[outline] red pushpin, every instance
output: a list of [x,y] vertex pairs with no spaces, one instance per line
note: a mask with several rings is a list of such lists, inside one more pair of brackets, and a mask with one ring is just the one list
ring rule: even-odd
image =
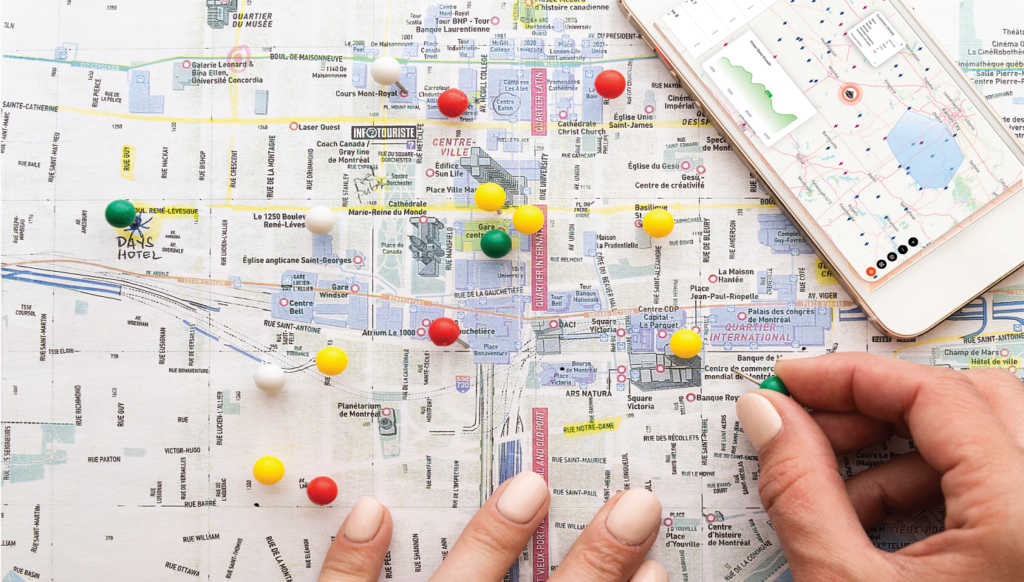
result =
[[606,99],[613,99],[617,98],[623,94],[626,88],[626,81],[623,75],[615,70],[605,70],[596,77],[594,82],[594,86],[597,93]]
[[461,331],[457,322],[452,319],[446,317],[442,317],[432,321],[428,328],[428,336],[434,344],[440,347],[447,347],[457,342],[464,346],[469,347],[466,343],[460,340]]
[[328,477],[323,476],[315,478],[309,482],[306,488],[308,497],[312,503],[323,506],[330,504],[336,499],[338,492],[338,487],[334,480]]
[[469,104],[469,100],[466,94],[462,91],[456,88],[452,88],[445,91],[438,97],[437,104],[439,111],[448,118],[457,118],[463,115],[467,111]]

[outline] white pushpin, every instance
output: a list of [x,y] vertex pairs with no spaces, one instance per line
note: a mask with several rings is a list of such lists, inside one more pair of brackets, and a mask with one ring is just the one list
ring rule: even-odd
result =
[[399,81],[401,74],[401,65],[395,58],[384,56],[376,59],[371,66],[371,75],[377,83],[384,86],[393,85],[397,85],[403,96],[408,95],[408,91]]
[[336,224],[337,220],[336,216],[330,208],[323,206],[315,206],[306,213],[306,226],[308,230],[315,234],[322,235],[327,234],[332,231]]
[[253,379],[258,388],[263,391],[269,393],[274,393],[280,390],[285,384],[285,373],[277,364],[267,363],[260,366],[253,375]]

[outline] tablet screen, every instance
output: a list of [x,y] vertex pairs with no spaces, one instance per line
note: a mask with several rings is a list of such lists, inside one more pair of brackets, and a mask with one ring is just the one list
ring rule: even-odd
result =
[[1022,165],[890,1],[860,0],[856,4],[818,0],[686,0],[664,17],[658,25],[755,145],[763,157],[864,280],[879,282],[909,266],[927,248],[933,249],[1021,187]]

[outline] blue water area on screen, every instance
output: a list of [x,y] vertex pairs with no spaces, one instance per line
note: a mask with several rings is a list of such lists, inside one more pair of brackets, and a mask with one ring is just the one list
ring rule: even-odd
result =
[[952,133],[947,125],[927,115],[907,110],[887,136],[887,143],[901,166],[921,188],[943,188],[947,186],[964,160],[964,156]]

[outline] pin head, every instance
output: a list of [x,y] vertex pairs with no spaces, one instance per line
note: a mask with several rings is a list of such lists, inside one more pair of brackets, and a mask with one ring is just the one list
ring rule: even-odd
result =
[[492,182],[487,182],[479,186],[474,193],[474,201],[477,206],[484,211],[493,212],[502,208],[506,202],[506,192],[500,185]]
[[432,321],[428,328],[428,335],[431,341],[436,345],[440,347],[445,347],[454,344],[459,338],[461,331],[457,322],[451,318],[441,317]]
[[334,376],[343,372],[347,367],[348,361],[347,354],[341,349],[336,346],[327,346],[319,351],[316,357],[316,365],[319,371],[328,376]]
[[445,91],[438,97],[437,104],[438,110],[444,115],[449,118],[457,118],[463,115],[467,111],[469,104],[468,96],[462,91],[456,88],[452,88]]
[[336,224],[337,219],[333,212],[330,208],[323,206],[315,206],[306,213],[306,226],[309,231],[315,234],[320,235],[329,234]]
[[321,476],[315,478],[308,483],[306,489],[307,495],[311,502],[321,506],[330,504],[336,499],[338,492],[338,487],[335,481],[329,477]]
[[278,365],[271,363],[267,363],[260,366],[253,375],[253,379],[258,388],[264,392],[273,393],[279,391],[284,385],[286,380],[284,371]]
[[106,221],[112,226],[116,228],[125,228],[131,225],[134,221],[136,217],[136,210],[133,204],[127,200],[114,200],[106,207],[105,214]]
[[283,464],[278,458],[271,456],[264,456],[257,460],[253,468],[253,474],[255,479],[262,484],[267,485],[272,485],[278,483],[283,477],[285,473],[285,469]]
[[662,238],[668,236],[674,230],[674,219],[670,213],[663,209],[653,209],[644,216],[643,223],[643,228],[646,233],[653,238]]
[[401,76],[401,65],[397,60],[391,57],[383,56],[376,59],[371,66],[370,72],[375,82],[381,85],[391,85],[397,83]]
[[540,209],[532,205],[526,205],[517,209],[513,216],[513,224],[516,230],[522,234],[529,235],[534,234],[542,229],[544,225],[544,214]]
[[495,258],[501,258],[507,255],[510,251],[512,247],[512,242],[510,236],[502,230],[493,229],[484,234],[480,241],[481,249],[488,257]]
[[786,396],[790,395],[789,391],[781,380],[776,376],[770,376],[764,380],[759,384],[759,388],[774,391]]
[[702,340],[696,332],[688,329],[680,329],[673,334],[670,340],[670,348],[674,355],[682,359],[687,359],[692,358],[699,354],[702,348]]
[[782,381],[776,376],[771,376],[760,382],[748,375],[744,373],[734,366],[731,371],[735,374],[753,383],[758,385],[759,388],[777,392],[786,396],[790,396],[790,393]]
[[626,80],[622,74],[615,70],[606,70],[597,75],[595,79],[595,90],[598,94],[607,99],[615,99],[622,95],[626,88]]

